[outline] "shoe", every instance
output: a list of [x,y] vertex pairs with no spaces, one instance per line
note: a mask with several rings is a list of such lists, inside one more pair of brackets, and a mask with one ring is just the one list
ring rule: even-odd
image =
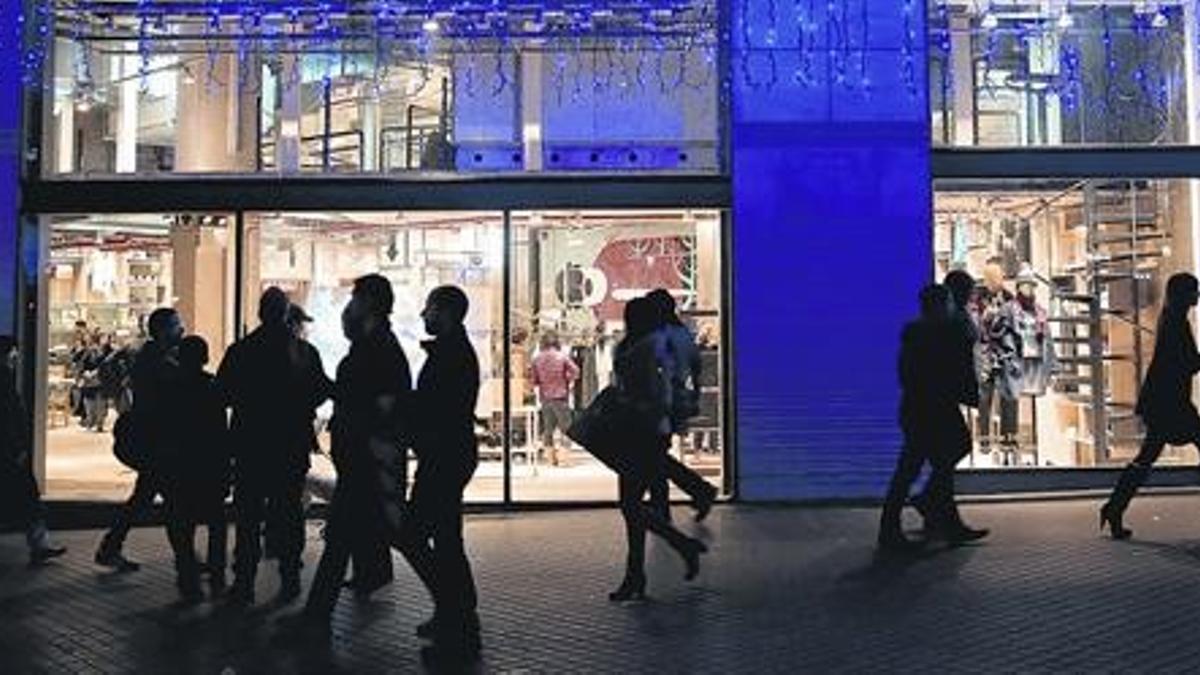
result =
[[278,601],[283,604],[287,604],[299,598],[302,592],[300,582],[298,577],[295,578],[290,577],[283,579],[278,597]]
[[924,545],[923,542],[910,540],[900,531],[880,532],[877,541],[877,546],[882,551],[890,553],[913,553],[922,549]]
[[248,607],[254,605],[255,601],[255,594],[253,586],[236,579],[226,597],[229,604],[236,607]]
[[949,543],[956,545],[977,541],[988,536],[990,532],[988,529],[977,529],[971,528],[965,525],[959,525],[946,532],[946,538]]
[[204,597],[200,585],[199,578],[185,580],[178,580],[176,585],[180,593],[181,603],[186,606],[193,606],[200,603]]
[[426,667],[436,671],[441,670],[453,671],[478,662],[481,655],[481,645],[477,640],[473,641],[469,641],[450,643],[441,642],[421,648],[421,660]]
[[1107,502],[1100,510],[1100,528],[1103,530],[1106,525],[1110,528],[1111,536],[1113,540],[1126,540],[1132,536],[1132,530],[1123,526],[1123,514]]
[[681,553],[686,566],[686,570],[684,578],[687,581],[693,581],[700,572],[700,555],[708,552],[708,548],[704,543],[697,539],[690,539]]
[[356,579],[352,579],[343,583],[343,588],[353,591],[356,597],[361,600],[367,600],[377,591],[391,583],[394,579],[390,578],[383,578],[367,582]]
[[699,498],[695,502],[696,513],[694,518],[695,522],[701,522],[707,518],[716,501],[718,492],[715,487],[709,486]]
[[298,613],[282,617],[276,622],[279,630],[273,641],[288,644],[305,644],[314,641],[326,642],[331,638],[332,632],[330,621],[326,618],[324,619],[318,618],[304,611]]
[[47,545],[31,550],[29,556],[29,562],[30,566],[38,566],[44,564],[50,560],[61,556],[65,554],[67,550],[65,547]]
[[620,586],[608,595],[610,602],[621,602],[646,600],[645,588],[646,584],[646,577],[643,575],[632,577],[627,575]]
[[139,564],[126,558],[119,552],[106,552],[102,551],[96,553],[95,562],[99,565],[113,569],[118,572],[134,572],[140,569]]
[[225,574],[222,572],[218,573],[211,573],[208,581],[211,598],[215,599],[222,597],[227,590],[227,584]]

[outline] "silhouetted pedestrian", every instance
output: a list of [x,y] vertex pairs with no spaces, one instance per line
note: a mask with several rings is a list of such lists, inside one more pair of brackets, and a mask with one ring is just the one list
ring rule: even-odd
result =
[[1,520],[19,525],[25,532],[30,565],[38,565],[65,554],[66,548],[51,543],[46,525],[44,508],[32,467],[31,437],[26,409],[17,388],[14,363],[16,343],[11,336],[0,336],[0,447],[0,502],[3,506]]
[[900,516],[910,488],[926,461],[932,468],[924,505],[927,522],[936,523],[939,532],[954,544],[983,538],[988,530],[968,528],[962,521],[954,497],[954,469],[970,442],[970,434],[959,406],[977,401],[977,390],[970,363],[963,355],[963,330],[954,314],[949,292],[945,286],[931,285],[921,292],[921,318],[907,325],[903,331],[899,370],[902,390],[900,421],[904,436],[904,445],[884,504],[878,542],[884,549],[901,550],[913,547],[901,531]]
[[699,573],[700,555],[708,550],[702,542],[684,535],[668,522],[660,508],[646,505],[643,500],[650,487],[665,480],[665,466],[671,431],[670,375],[664,371],[659,362],[665,337],[658,329],[658,314],[653,302],[645,298],[637,298],[627,303],[624,314],[626,335],[614,352],[615,385],[624,410],[630,411],[622,423],[629,448],[630,468],[619,474],[619,501],[626,528],[628,549],[625,576],[620,586],[608,596],[613,602],[645,598],[645,537],[648,530],[662,537],[680,556],[686,567],[685,579],[691,580]]
[[175,557],[177,584],[185,601],[194,602],[200,599],[200,566],[197,561],[194,546],[196,526],[202,523],[207,526],[207,556],[203,570],[208,572],[211,592],[215,598],[224,591],[226,584],[227,527],[224,507],[229,488],[231,465],[228,443],[227,419],[224,401],[212,375],[204,370],[209,358],[207,343],[200,336],[190,336],[183,339],[178,348],[179,375],[169,400],[174,414],[173,432],[177,439],[177,454],[166,459],[163,469],[166,495],[167,531]]
[[1154,354],[1137,401],[1136,412],[1145,423],[1146,433],[1139,453],[1123,471],[1109,499],[1100,509],[1100,527],[1108,525],[1113,539],[1127,539],[1133,532],[1122,524],[1124,512],[1166,444],[1178,445],[1191,444],[1200,449],[1200,415],[1192,401],[1193,378],[1200,369],[1200,356],[1187,315],[1200,296],[1200,285],[1193,275],[1181,272],[1168,279],[1165,305],[1158,322]]
[[218,371],[217,380],[228,405],[232,408],[231,434],[234,462],[234,507],[237,520],[232,601],[243,605],[253,603],[257,568],[262,555],[261,533],[264,523],[278,558],[281,581],[280,600],[286,602],[300,596],[299,574],[305,538],[302,496],[312,448],[315,409],[329,398],[332,386],[324,372],[318,351],[307,342],[296,338],[286,321],[290,301],[282,290],[271,286],[263,293],[259,305],[260,326],[228,349]]
[[337,470],[337,481],[325,528],[325,546],[307,602],[303,619],[321,628],[326,628],[351,559],[355,560],[355,592],[365,596],[392,581],[390,543],[399,524],[399,508],[404,499],[406,442],[412,395],[412,384],[408,361],[388,321],[395,301],[389,280],[375,273],[355,280],[351,299],[342,314],[343,333],[352,342],[349,353],[338,366],[334,399],[334,415],[331,422],[333,459]]
[[178,313],[173,308],[160,308],[153,311],[148,319],[149,337],[135,355],[130,375],[133,398],[132,408],[129,412],[132,441],[142,459],[133,492],[125,504],[119,507],[109,530],[103,539],[95,557],[98,564],[125,572],[138,570],[138,564],[127,559],[122,552],[124,542],[135,518],[150,508],[156,496],[163,493],[162,458],[172,452],[170,445],[175,439],[171,427],[169,396],[178,379],[177,347],[184,334],[184,325]]
[[475,410],[480,382],[479,364],[463,323],[469,307],[467,296],[458,287],[440,286],[429,294],[422,315],[426,332],[434,338],[421,344],[429,355],[418,377],[414,403],[414,448],[418,462],[408,515],[404,524],[399,547],[430,592],[436,609],[433,618],[418,628],[418,634],[435,642],[421,653],[426,662],[452,664],[477,660],[481,649],[476,588],[463,543],[463,493],[478,464],[477,442],[474,429]]
[[[947,346],[948,350],[938,363],[948,365],[947,358],[953,362],[959,389],[958,402],[960,406],[978,407],[980,402],[980,388],[976,358],[976,346],[979,340],[978,328],[968,308],[976,283],[969,273],[961,270],[953,270],[944,277],[943,284],[949,294],[950,302],[948,318],[952,330],[957,333],[957,339]],[[911,501],[923,517],[926,532],[947,534],[951,539],[959,538],[972,539],[987,535],[986,530],[974,530],[964,525],[953,498],[953,472],[958,463],[971,452],[973,442],[969,425],[964,424],[965,431],[958,436],[958,445],[940,449],[946,454],[938,464],[930,463],[931,470],[924,491]],[[936,500],[937,495],[950,495],[950,499]],[[951,486],[947,492],[946,484]]]
[[[659,348],[658,361],[671,386],[669,419],[672,434],[686,434],[689,420],[699,414],[700,388],[702,365],[699,349],[695,337],[679,318],[674,298],[664,289],[657,289],[646,296],[657,312],[657,321],[662,337],[657,343]],[[651,486],[651,501],[669,518],[669,491],[668,480],[676,485],[691,498],[697,521],[701,521],[708,515],[717,497],[717,489],[667,451],[664,466],[665,479]]]

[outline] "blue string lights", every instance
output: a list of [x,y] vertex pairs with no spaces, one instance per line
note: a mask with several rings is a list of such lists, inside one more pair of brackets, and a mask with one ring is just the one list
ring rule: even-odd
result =
[[[1050,92],[1066,110],[1110,108],[1117,101],[1165,111],[1180,88],[1182,58],[1171,50],[1182,40],[1184,14],[1177,0],[1138,3],[1131,0],[1101,0],[1097,3],[1046,2],[1039,13],[1006,0],[898,0],[736,0],[731,26],[718,26],[720,0],[34,0],[18,24],[26,45],[21,66],[26,84],[40,87],[54,36],[76,45],[69,57],[79,91],[86,91],[92,78],[94,54],[121,51],[136,58],[143,88],[161,56],[177,55],[211,86],[223,86],[234,76],[244,88],[259,87],[264,65],[291,87],[314,77],[328,93],[352,59],[371,64],[376,88],[393,65],[404,64],[431,78],[436,68],[453,68],[460,95],[497,96],[514,87],[516,53],[533,49],[545,54],[551,85],[559,102],[592,94],[629,96],[654,89],[664,94],[683,88],[704,89],[723,77],[739,78],[751,90],[834,87],[870,95],[884,69],[898,70],[898,83],[913,97],[921,93],[926,57],[942,63],[932,84],[943,102],[954,98],[956,49],[972,50],[964,59],[979,69],[960,84],[976,81],[982,97],[1031,88]],[[893,44],[870,44],[875,37],[896,34],[871,25],[886,4],[900,30]],[[720,30],[734,35],[728,62],[718,59]],[[234,71],[221,66],[222,54],[237,62]],[[729,73],[716,73],[719,63],[729,63]],[[929,26],[921,27],[927,1]]]

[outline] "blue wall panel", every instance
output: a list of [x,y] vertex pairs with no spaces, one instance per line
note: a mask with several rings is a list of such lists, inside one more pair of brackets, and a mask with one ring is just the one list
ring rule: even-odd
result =
[[0,101],[0,334],[14,334],[16,270],[16,241],[19,188],[21,93],[21,74],[19,65],[22,61],[19,37],[19,0],[3,0],[0,4],[0,65]]
[[[904,46],[903,6],[895,0],[865,0],[873,29],[865,68],[839,66],[825,49],[809,55],[761,43],[764,0],[734,4],[732,145],[736,396],[740,495],[747,500],[880,496],[898,450],[896,352],[900,326],[914,314],[917,293],[932,269],[929,133],[923,51]],[[820,80],[802,86],[792,75],[807,56]],[[744,17],[747,10],[755,24],[750,32],[749,81],[746,74]],[[924,35],[919,10],[907,22],[914,35]],[[779,79],[767,89],[772,50]],[[906,72],[904,64],[910,60],[920,67]]]

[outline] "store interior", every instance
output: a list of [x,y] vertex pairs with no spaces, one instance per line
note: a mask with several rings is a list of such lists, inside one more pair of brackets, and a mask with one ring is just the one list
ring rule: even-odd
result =
[[[506,427],[509,432],[509,476],[513,501],[609,500],[615,497],[615,476],[560,433],[543,439],[539,393],[529,374],[543,336],[552,331],[581,372],[571,391],[571,408],[580,410],[610,378],[612,349],[622,336],[624,303],[650,290],[666,287],[677,300],[681,316],[697,336],[703,360],[701,414],[671,450],[721,488],[725,483],[722,332],[721,214],[717,211],[679,209],[648,211],[531,211],[510,213],[507,250],[504,212],[245,213],[241,245],[236,247],[232,216],[207,214],[47,218],[50,245],[44,301],[46,358],[39,396],[47,494],[54,499],[120,500],[132,486],[133,474],[112,457],[110,430],[119,408],[120,391],[105,393],[99,367],[88,367],[78,354],[98,349],[112,355],[136,346],[144,317],[156,306],[173,304],[189,328],[211,342],[214,368],[235,334],[236,295],[240,294],[244,331],[253,329],[256,298],[266,286],[280,286],[314,318],[306,336],[319,351],[330,377],[349,347],[340,330],[340,315],[355,277],[375,271],[391,279],[397,297],[392,326],[416,373],[424,360],[419,310],[429,289],[448,282],[464,288],[471,302],[467,332],[479,356],[482,379],[476,418],[482,463],[466,493],[471,502],[496,502],[504,500]],[[315,456],[313,475],[318,480],[334,477],[327,456]],[[320,409],[317,422],[323,447],[328,450],[327,424],[332,405]],[[234,277],[239,248],[243,259],[241,283]],[[547,443],[554,445],[557,462],[551,463]]]
[[[975,351],[981,386],[981,406],[970,413],[976,444],[961,465],[969,468],[1084,467],[1122,464],[1133,457],[1145,433],[1134,411],[1138,389],[1153,354],[1155,327],[1167,278],[1177,271],[1194,271],[1192,181],[1092,181],[1016,184],[994,181],[940,181],[936,186],[934,244],[937,279],[954,269],[966,270],[978,281],[970,310],[980,336]],[[1195,449],[1167,448],[1162,461],[1168,463],[1196,462]]]

